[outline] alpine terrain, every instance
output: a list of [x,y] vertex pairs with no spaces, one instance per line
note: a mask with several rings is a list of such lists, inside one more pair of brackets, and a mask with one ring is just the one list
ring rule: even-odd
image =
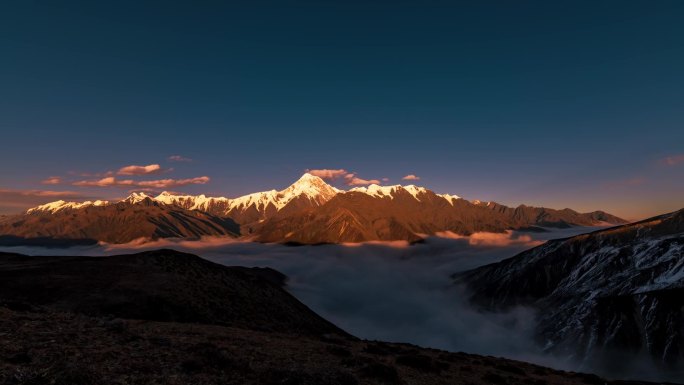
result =
[[0,235],[18,237],[27,241],[34,238],[61,239],[91,239],[113,243],[124,243],[140,238],[151,239],[177,237],[184,238],[198,238],[204,236],[240,237],[261,242],[288,242],[305,244],[400,240],[417,241],[439,232],[448,232],[464,235],[480,232],[501,232],[511,229],[540,229],[540,227],[561,227],[623,224],[624,220],[601,211],[581,213],[568,209],[559,210],[521,205],[513,208],[490,202],[469,201],[453,195],[435,193],[425,188],[412,185],[379,186],[375,185],[343,191],[329,185],[319,177],[306,173],[292,185],[280,191],[273,190],[255,193],[236,198],[177,195],[165,192],[153,197],[137,192],[119,202],[96,201],[76,202],[57,201],[33,208],[24,213],[0,219]]
[[529,306],[538,310],[537,339],[546,349],[560,356],[584,363],[587,367],[598,366],[611,368],[616,372],[624,372],[633,367],[636,358],[642,358],[640,362],[674,371],[684,369],[684,209],[636,223],[549,242],[501,262],[481,267],[456,276],[456,281],[466,285],[470,291],[472,301],[487,310],[497,311],[519,306]]

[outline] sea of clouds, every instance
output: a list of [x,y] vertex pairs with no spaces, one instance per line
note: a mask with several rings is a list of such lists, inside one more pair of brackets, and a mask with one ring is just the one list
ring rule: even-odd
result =
[[468,304],[468,296],[464,289],[453,284],[451,275],[508,258],[551,239],[563,238],[598,229],[589,227],[576,227],[537,233],[518,232],[492,233],[477,233],[467,237],[448,232],[440,233],[424,242],[411,245],[406,242],[372,242],[357,244],[294,246],[248,242],[224,238],[207,238],[200,240],[167,239],[155,241],[142,240],[125,244],[104,244],[66,248],[0,247],[0,251],[34,255],[68,255],[101,256],[123,254],[165,248],[188,252],[226,266],[270,267],[288,275],[287,290],[317,313],[355,336],[366,339],[410,343],[426,347],[511,358],[565,370],[593,372],[611,377],[661,381],[679,379],[681,374],[666,373],[650,364],[647,358],[634,361],[634,369],[628,373],[618,373],[590,363],[580,363],[545,354],[534,340],[535,312],[529,308],[517,308],[505,313],[488,313],[479,311]]
[[450,275],[501,260],[554,238],[562,238],[587,231],[591,228],[572,228],[541,233],[508,232],[499,234],[481,233],[466,237],[450,233],[442,233],[419,244],[410,245],[405,242],[384,242],[357,244],[307,246],[291,246],[245,242],[222,238],[212,238],[199,241],[176,240],[142,241],[119,245],[102,244],[95,246],[54,249],[27,247],[0,248],[0,250],[33,255],[80,255],[103,256],[163,248],[169,248],[192,253],[221,264],[255,267],[272,267],[288,276],[287,289],[317,313],[354,335],[367,339],[409,343],[447,350],[501,356],[565,368],[565,364],[545,356],[533,342],[534,314],[532,310],[521,308],[502,314],[482,313],[472,308],[461,288],[453,286]]

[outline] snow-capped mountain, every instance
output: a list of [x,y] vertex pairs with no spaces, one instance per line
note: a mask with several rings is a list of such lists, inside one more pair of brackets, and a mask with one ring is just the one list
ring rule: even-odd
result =
[[273,190],[254,193],[232,199],[223,197],[207,197],[203,195],[196,196],[182,195],[174,195],[164,191],[153,199],[163,203],[177,205],[187,209],[203,211],[220,216],[230,217],[241,223],[249,223],[261,221],[282,210],[287,207],[299,209],[308,208],[322,205],[341,191],[325,183],[321,178],[305,173],[300,179],[288,187],[280,191]]
[[367,187],[359,187],[350,189],[349,192],[359,192],[367,194],[374,197],[379,197],[381,198],[386,197],[393,198],[397,193],[405,191],[412,195],[416,200],[420,201],[419,195],[427,193],[427,189],[413,185],[401,186],[403,185],[384,186],[380,186],[376,184],[372,184]]
[[[491,202],[487,204],[472,203],[455,195],[437,194],[426,188],[413,185],[380,186],[375,184],[343,191],[331,186],[319,177],[306,173],[300,179],[284,189],[259,192],[235,198],[180,195],[163,192],[155,197],[142,193],[134,193],[120,201],[71,202],[57,201],[29,209],[24,216],[5,218],[0,223],[1,234],[11,235],[33,233],[52,222],[76,220],[78,214],[87,215],[92,209],[120,205],[151,206],[182,210],[230,220],[240,225],[240,234],[264,242],[332,243],[383,240],[400,240],[417,241],[428,235],[444,231],[465,234],[481,231],[497,232],[534,226],[596,225],[602,223],[621,224],[623,220],[602,212],[581,214],[568,209],[560,210],[522,206],[511,208]],[[26,222],[24,217],[52,215],[69,211],[73,216],[43,217],[40,223]],[[22,223],[32,223],[36,228],[24,229]]]
[[498,263],[478,268],[455,277],[457,281],[466,285],[472,293],[472,301],[488,309],[498,311],[521,305],[539,309],[537,330],[539,342],[546,349],[564,357],[580,362],[589,368],[594,364],[610,364],[617,371],[629,369],[630,358],[650,356],[657,366],[684,368],[684,210],[640,222],[565,239],[550,241],[540,246]]
[[199,211],[185,209],[175,205],[166,205],[146,195],[136,193],[119,202],[84,202],[80,204],[58,203],[46,205],[30,210],[28,214],[8,217],[0,222],[0,236],[8,236],[15,243],[19,239],[40,239],[63,240],[65,245],[72,241],[79,241],[89,240],[94,242],[125,243],[138,239],[179,238],[199,238],[205,236],[236,237],[239,233],[239,225],[229,218],[219,217]]
[[249,227],[250,234],[255,234],[255,239],[264,242],[288,242],[308,244],[394,240],[418,241],[430,235],[445,231],[466,235],[476,232],[501,232],[508,229],[528,228],[541,225],[546,226],[596,225],[600,222],[592,218],[608,216],[613,223],[626,223],[619,218],[600,212],[581,214],[571,210],[557,210],[541,208],[525,208],[527,215],[518,217],[516,209],[497,211],[486,205],[477,205],[453,195],[437,194],[426,188],[414,186],[383,186],[371,185],[337,194],[324,204],[314,210],[278,213],[262,223]]
[[63,200],[59,200],[38,206],[27,210],[27,214],[36,213],[55,213],[61,210],[78,209],[93,206],[103,206],[109,204],[109,202],[101,200],[80,202],[67,202]]

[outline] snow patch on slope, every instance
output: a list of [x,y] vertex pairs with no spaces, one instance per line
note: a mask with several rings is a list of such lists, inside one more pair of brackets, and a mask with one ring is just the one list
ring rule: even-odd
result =
[[[413,185],[402,186],[402,185],[383,186],[372,184],[366,187],[358,187],[345,191],[331,186],[319,177],[306,173],[299,180],[281,191],[273,190],[258,192],[234,198],[220,197],[208,197],[204,194],[195,196],[191,195],[178,195],[165,191],[154,197],[148,195],[143,192],[135,192],[120,202],[137,204],[147,199],[168,205],[176,205],[189,210],[195,210],[226,215],[234,211],[245,211],[253,208],[258,212],[263,214],[271,206],[277,211],[281,210],[291,202],[297,199],[304,199],[314,206],[320,206],[339,194],[350,192],[360,192],[376,198],[388,198],[393,199],[400,193],[404,192],[409,194],[419,202],[420,196],[429,192],[426,188]],[[29,209],[26,213],[53,213],[65,209],[77,209],[90,206],[101,206],[116,203],[107,201],[66,202],[61,200]],[[462,198],[456,195],[442,194],[436,194],[453,206],[455,201]]]
[[75,202],[69,202],[62,200],[57,200],[59,201],[52,202],[35,207],[27,210],[26,212],[27,214],[38,213],[55,213],[62,210],[73,209],[79,209],[91,206],[103,206],[108,204],[111,202],[100,200],[93,201]]

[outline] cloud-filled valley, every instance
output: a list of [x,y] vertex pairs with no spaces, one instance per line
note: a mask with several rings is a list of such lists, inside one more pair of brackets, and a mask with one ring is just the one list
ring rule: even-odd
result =
[[502,314],[484,314],[470,307],[462,290],[452,285],[450,275],[510,257],[547,239],[569,236],[588,229],[577,227],[543,233],[476,234],[472,237],[430,237],[423,243],[412,245],[402,242],[307,246],[291,246],[245,242],[222,238],[208,238],[201,241],[177,240],[168,239],[150,242],[53,249],[22,247],[4,248],[0,250],[37,255],[114,255],[161,248],[171,248],[196,254],[219,264],[275,268],[288,276],[288,290],[317,313],[354,335],[365,339],[413,343],[421,346],[514,358],[564,368],[564,364],[543,355],[532,339],[534,312],[521,308]]

